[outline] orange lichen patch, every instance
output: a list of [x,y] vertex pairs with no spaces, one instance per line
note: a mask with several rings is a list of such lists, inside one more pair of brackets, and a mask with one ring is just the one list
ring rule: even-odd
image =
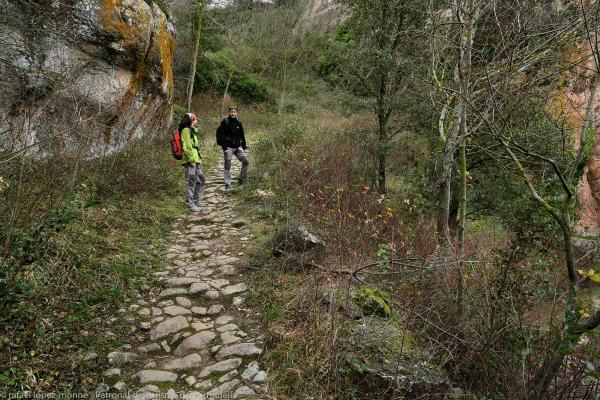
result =
[[[559,86],[565,88],[551,100],[547,110],[555,120],[562,120],[568,123],[572,131],[575,145],[574,150],[578,150],[579,146],[579,135],[584,123],[585,110],[587,105],[588,96],[590,95],[589,90],[580,91],[576,91],[574,84],[567,84],[567,74],[560,75]],[[578,78],[585,80],[591,78],[590,73],[593,69],[591,64],[593,60],[591,56],[591,52],[588,42],[571,49],[566,55],[566,60],[574,66],[571,73],[575,73]]]
[[173,83],[173,76],[172,67],[175,49],[175,39],[173,34],[169,32],[166,26],[166,22],[162,23],[156,39],[157,44],[160,54],[162,74],[162,82],[166,82],[166,88],[168,93],[172,93]]
[[105,31],[120,38],[121,44],[124,48],[140,47],[146,44],[149,31],[148,29],[151,24],[151,14],[149,8],[143,1],[139,0],[140,7],[135,8],[124,6],[122,0],[101,0],[100,5],[100,20]]

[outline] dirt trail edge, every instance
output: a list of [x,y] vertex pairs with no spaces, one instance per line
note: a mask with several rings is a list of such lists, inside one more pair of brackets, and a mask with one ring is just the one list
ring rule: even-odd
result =
[[109,353],[108,360],[113,367],[103,372],[105,383],[101,385],[105,391],[127,393],[127,399],[151,399],[156,398],[179,399],[258,399],[266,390],[267,374],[255,359],[262,353],[260,332],[249,332],[244,323],[246,310],[241,309],[247,288],[236,267],[242,263],[244,254],[239,252],[240,243],[248,239],[245,224],[233,211],[235,197],[224,191],[222,174],[223,166],[222,161],[207,173],[207,188],[201,212],[189,214],[174,224],[171,233],[173,243],[164,256],[163,271],[153,272],[156,279],[148,283],[148,290],[126,309],[119,310],[126,315],[125,321],[130,324],[131,339],[137,338],[137,345],[130,344],[123,346],[121,350]]

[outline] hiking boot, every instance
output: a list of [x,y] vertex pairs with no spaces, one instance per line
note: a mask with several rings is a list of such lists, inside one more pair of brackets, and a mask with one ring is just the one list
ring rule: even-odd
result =
[[233,189],[231,183],[225,183],[225,190],[227,190],[228,191]]
[[237,181],[239,185],[243,185],[245,181],[244,179],[240,178],[238,178]]
[[192,203],[193,204],[188,205],[188,208],[190,212],[199,212],[201,209],[199,207]]

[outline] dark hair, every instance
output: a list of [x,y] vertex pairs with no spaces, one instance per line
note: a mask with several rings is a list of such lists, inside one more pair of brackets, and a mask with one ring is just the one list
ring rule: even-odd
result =
[[188,128],[191,126],[192,122],[190,117],[188,113],[187,113],[185,114],[184,114],[180,121],[178,128],[178,130],[180,133],[184,130],[182,129]]
[[232,111],[233,110],[238,111],[237,106],[233,105],[229,106],[229,107],[228,111]]

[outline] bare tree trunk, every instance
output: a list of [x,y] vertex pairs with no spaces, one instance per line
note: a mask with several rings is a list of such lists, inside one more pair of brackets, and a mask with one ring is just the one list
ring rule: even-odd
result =
[[225,101],[232,78],[233,73],[230,73],[228,77],[228,78],[225,89],[223,95],[221,103],[221,112],[220,117],[223,118],[224,116]]
[[197,15],[197,24],[195,36],[195,42],[192,61],[188,83],[187,98],[187,110],[190,111],[194,85],[196,70],[198,54],[200,50],[200,42],[203,16],[204,12],[204,1],[200,1],[199,3],[196,3]]
[[[463,23],[463,33],[461,36],[461,44],[459,65],[460,83],[460,90],[461,96],[459,100],[460,124],[460,154],[459,171],[460,177],[459,210],[458,242],[459,260],[458,266],[459,272],[457,292],[457,300],[459,312],[462,315],[463,307],[464,288],[463,288],[465,237],[466,206],[467,198],[467,181],[466,176],[467,172],[466,151],[467,122],[466,117],[468,101],[470,97],[472,50],[475,31],[475,23],[479,14],[475,0],[468,0],[467,4],[463,4],[457,11],[459,18]],[[463,11],[466,5],[466,12]]]

